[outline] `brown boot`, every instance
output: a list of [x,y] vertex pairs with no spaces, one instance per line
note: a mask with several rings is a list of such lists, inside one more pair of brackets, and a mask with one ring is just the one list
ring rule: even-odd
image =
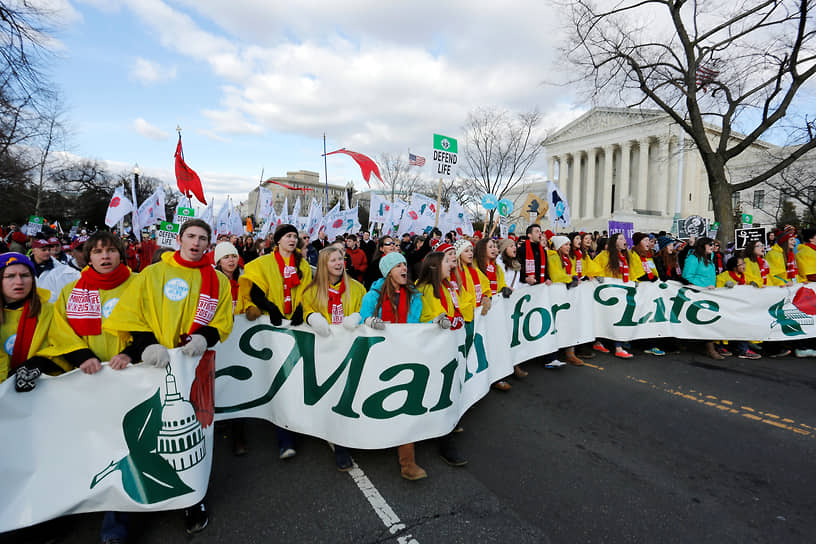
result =
[[403,445],[398,447],[398,451],[399,463],[401,467],[401,476],[405,479],[413,481],[428,477],[426,471],[416,464],[415,460],[414,443]]
[[726,358],[717,351],[714,346],[714,342],[706,342],[706,351],[709,357],[716,360],[722,360]]
[[575,348],[567,348],[565,351],[565,358],[566,362],[575,366],[583,366],[584,362],[575,355]]

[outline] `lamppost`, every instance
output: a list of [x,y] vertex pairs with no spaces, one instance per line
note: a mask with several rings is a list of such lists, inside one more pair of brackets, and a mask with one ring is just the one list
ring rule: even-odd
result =
[[346,191],[349,207],[351,207],[352,196],[354,192],[354,186],[352,181],[348,181],[346,185]]
[[134,186],[134,192],[138,197],[139,187],[139,178],[140,170],[138,166],[138,163],[136,163],[133,168],[134,182],[133,180]]

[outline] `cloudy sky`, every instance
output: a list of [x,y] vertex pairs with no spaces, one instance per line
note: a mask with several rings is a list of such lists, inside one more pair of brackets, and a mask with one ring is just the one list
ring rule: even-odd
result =
[[[549,127],[561,126],[586,110],[558,83],[551,61],[559,44],[558,13],[541,0],[515,0],[511,4],[470,0],[387,2],[348,0],[344,2],[249,0],[47,0],[59,10],[58,47],[51,74],[64,96],[72,135],[70,153],[111,162],[125,169],[137,162],[144,173],[171,180],[178,124],[182,129],[185,159],[201,175],[206,193],[243,199],[264,171],[266,177],[301,169],[319,171],[323,180],[322,137],[325,132],[329,151],[343,147],[373,156],[386,152],[429,154],[434,132],[460,138],[467,113],[480,106],[500,106],[514,111],[541,110]],[[339,155],[328,158],[329,182],[365,186],[352,159]]]

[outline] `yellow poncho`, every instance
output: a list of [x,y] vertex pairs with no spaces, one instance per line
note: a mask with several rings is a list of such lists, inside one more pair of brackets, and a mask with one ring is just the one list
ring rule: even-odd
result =
[[[629,251],[629,258],[630,274],[629,272],[630,281],[637,281],[646,274],[648,279],[647,271],[644,269],[644,265],[639,254],[634,251]],[[660,279],[654,262],[651,256],[645,259],[646,265],[650,267],[654,278]]]
[[[200,270],[185,267],[175,262],[172,252],[163,253],[161,261],[146,268],[132,280],[108,319],[103,322],[103,331],[117,334],[125,340],[129,339],[131,331],[153,332],[160,344],[168,348],[178,347],[181,335],[188,333],[194,318],[202,282]],[[231,290],[228,279],[221,272],[216,272],[219,283],[218,303],[214,317],[208,325],[218,330],[221,342],[228,338],[233,326]]]
[[[366,293],[365,287],[355,280],[349,277],[345,290],[341,296],[343,304],[343,312],[344,316],[348,316],[353,313],[359,312],[363,298]],[[332,322],[331,317],[328,311],[328,307],[318,308],[315,299],[316,289],[304,290],[301,298],[304,320],[312,313],[320,313],[330,323]],[[339,282],[331,287],[338,289],[340,284]]]
[[768,281],[770,285],[781,286],[790,282],[787,279],[787,273],[786,258],[782,248],[778,244],[774,244],[771,250],[765,256],[769,266],[769,276]]
[[576,259],[570,256],[569,260],[571,264],[571,274],[568,274],[564,266],[564,264],[558,252],[552,251],[547,255],[549,275],[552,283],[570,283],[572,279],[572,276],[577,275],[576,268]]
[[[65,347],[63,353],[68,353],[81,349],[90,349],[102,361],[108,361],[115,355],[121,352],[127,346],[127,339],[122,335],[116,334],[103,330],[101,334],[92,336],[80,336],[75,333],[67,320],[66,309],[68,299],[78,279],[64,286],[55,305],[55,311],[56,321],[68,330],[71,344]],[[104,323],[110,315],[122,296],[135,278],[137,274],[131,274],[129,278],[112,290],[99,290],[102,307],[102,322]]]
[[[450,294],[446,288],[442,288],[441,291],[446,300],[448,310],[447,313],[439,300],[434,294],[432,285],[426,283],[417,287],[422,297],[422,311],[420,319],[421,322],[430,322],[441,314],[445,314],[452,319],[455,314],[454,305]],[[457,294],[458,298],[460,311],[465,321],[472,321],[474,315],[475,299],[471,293],[467,291],[460,290]]]
[[276,305],[286,319],[291,319],[295,309],[300,302],[302,293],[305,288],[312,280],[312,270],[305,258],[300,260],[298,268],[301,273],[300,284],[292,289],[292,312],[285,314],[284,301],[283,278],[273,252],[255,259],[247,264],[244,269],[244,273],[239,279],[239,294],[236,313],[245,313],[248,308],[255,305],[251,302],[250,293],[253,282],[262,289],[267,299]]
[[796,255],[796,261],[799,272],[798,277],[800,282],[804,283],[808,281],[807,278],[808,275],[816,274],[816,250],[804,244],[799,244]]
[[[472,296],[476,307],[481,306],[481,301],[483,297],[492,297],[489,280],[479,269],[471,265],[465,269],[461,269],[463,278],[463,286]],[[476,272],[480,292],[478,296],[475,284],[472,277],[471,270]]]

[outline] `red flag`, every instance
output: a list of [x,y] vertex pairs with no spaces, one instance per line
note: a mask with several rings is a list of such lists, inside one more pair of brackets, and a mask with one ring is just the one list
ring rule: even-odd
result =
[[362,176],[366,182],[370,186],[369,182],[372,172],[382,183],[383,181],[378,166],[371,158],[360,153],[344,149],[340,149],[326,154],[327,155],[338,153],[342,153],[350,156],[356,161],[361,169]]
[[207,203],[204,197],[202,185],[199,176],[190,168],[186,164],[183,157],[181,137],[180,134],[175,155],[175,172],[177,181],[177,185],[181,193],[188,197],[195,196],[202,204],[206,205]]

